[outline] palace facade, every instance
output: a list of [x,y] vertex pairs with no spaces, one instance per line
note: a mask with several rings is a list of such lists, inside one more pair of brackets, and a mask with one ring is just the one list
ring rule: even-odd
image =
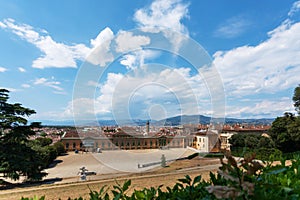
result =
[[134,135],[130,135],[125,133],[114,134],[98,135],[99,136],[93,135],[83,135],[79,134],[75,131],[71,132],[68,132],[63,136],[61,140],[65,146],[67,151],[81,150],[96,151],[96,149],[107,150],[116,150],[120,149],[123,150],[146,149],[152,149],[175,148],[185,148],[193,143],[193,137],[181,136],[172,136],[168,135],[156,136]]

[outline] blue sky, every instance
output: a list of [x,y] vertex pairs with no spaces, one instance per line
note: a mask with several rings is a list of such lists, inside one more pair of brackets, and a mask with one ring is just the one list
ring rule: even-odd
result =
[[[0,4],[0,87],[11,90],[11,102],[18,102],[37,111],[32,120],[64,120],[76,118],[84,119],[139,118],[144,119],[151,118],[156,119],[183,114],[198,114],[244,118],[266,118],[279,116],[288,111],[294,112],[291,97],[294,89],[300,82],[300,1],[276,1],[270,0],[256,1],[250,0],[244,1],[232,0],[204,1],[166,0],[144,1],[139,0],[123,1],[72,0],[58,1],[3,1]],[[160,49],[152,49],[155,33],[168,40],[171,53]],[[181,55],[187,53],[194,59],[201,58],[205,64],[212,66],[205,71],[205,66],[194,66]],[[201,45],[204,49],[194,52],[185,47],[189,42]],[[206,57],[198,56],[206,50]]]

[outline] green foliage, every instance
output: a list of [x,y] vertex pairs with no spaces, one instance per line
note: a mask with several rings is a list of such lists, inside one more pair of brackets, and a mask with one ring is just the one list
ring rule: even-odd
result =
[[257,159],[264,160],[269,160],[280,159],[282,155],[281,151],[275,148],[275,144],[271,138],[262,136],[258,134],[234,134],[229,140],[232,145],[231,147],[232,153],[233,155],[241,157],[249,155],[255,154]]
[[255,149],[244,147],[233,147],[231,150],[232,155],[239,157],[249,156],[253,154],[255,154],[257,159],[266,161],[270,161],[279,160],[281,159],[283,155],[281,151],[275,148],[255,148]]
[[234,134],[229,140],[229,141],[233,148],[243,148],[245,147],[249,149],[262,148],[274,148],[275,146],[275,145],[271,138],[266,137],[262,136],[259,134]]
[[40,146],[44,147],[45,146],[49,146],[53,142],[51,138],[39,137],[35,139],[39,144]]
[[274,142],[275,142],[277,148],[283,152],[285,153],[288,152],[300,151],[300,118],[295,116],[291,113],[285,113],[283,117],[277,117],[269,130],[269,134]]
[[33,180],[38,180],[47,174],[41,172],[43,168],[42,160],[39,159],[38,152],[34,149],[30,147],[28,137],[36,133],[31,129],[36,126],[40,123],[34,123],[30,125],[27,125],[27,121],[25,118],[36,112],[28,108],[23,107],[21,104],[17,103],[12,104],[8,103],[9,96],[8,91],[4,89],[0,89],[0,153],[0,172],[3,176],[15,180],[19,180],[20,176],[24,176],[28,179]]
[[36,140],[30,141],[29,140],[29,145],[36,153],[36,158],[41,161],[41,167],[44,169],[48,167],[56,158],[57,156],[61,155],[66,152],[65,151],[64,145],[60,142],[58,142],[52,145],[48,145],[52,143],[52,139],[48,138],[37,138]]
[[0,89],[0,128],[5,129],[13,127],[27,124],[27,120],[23,117],[25,116],[29,116],[36,113],[35,111],[28,108],[22,107],[22,105],[18,103],[12,104],[8,103],[9,95],[8,96],[9,91],[5,89]]
[[295,88],[293,97],[294,105],[294,106],[297,112],[300,114],[300,85],[299,85]]
[[53,145],[56,150],[58,156],[61,155],[62,155],[66,152],[64,144],[61,142],[57,142],[53,144]]
[[285,160],[282,161],[280,165],[274,166],[269,165],[264,168],[261,173],[257,178],[257,181],[255,191],[256,191],[254,197],[262,199],[300,199],[300,159],[296,160],[293,160],[291,165],[287,166],[285,164]]

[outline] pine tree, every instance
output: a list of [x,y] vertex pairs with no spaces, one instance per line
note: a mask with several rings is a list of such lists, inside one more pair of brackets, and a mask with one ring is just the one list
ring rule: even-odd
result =
[[29,142],[29,136],[36,133],[31,129],[40,124],[38,123],[34,123],[28,126],[26,118],[24,118],[36,113],[34,110],[27,108],[23,107],[21,104],[17,103],[12,104],[8,103],[9,95],[9,91],[5,89],[0,89],[0,173],[3,177],[12,179],[17,181],[21,176],[25,176],[28,180],[39,180],[47,174],[42,172],[43,168],[43,162],[39,155],[35,150],[30,147]]

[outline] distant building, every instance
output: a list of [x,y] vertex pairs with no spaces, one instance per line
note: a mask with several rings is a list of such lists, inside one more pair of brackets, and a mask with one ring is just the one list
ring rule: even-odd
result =
[[208,132],[198,132],[195,134],[193,142],[192,147],[200,152],[220,152],[220,148],[221,142],[220,144],[219,134],[210,130],[206,131]]
[[120,149],[124,150],[143,149],[148,149],[171,148],[185,148],[188,144],[192,144],[193,139],[192,137],[178,136],[156,136],[132,135],[123,132],[119,132],[114,134],[98,135],[80,135],[76,132],[68,132],[60,139],[65,146],[66,150],[70,151],[77,150],[85,150],[94,151],[98,148],[105,150],[116,150]]
[[233,134],[234,136],[234,133],[222,133],[219,135],[220,141],[220,143],[221,147],[219,147],[223,150],[228,150],[229,152],[231,145],[229,142],[229,138],[230,139]]
[[219,152],[222,150],[230,150],[229,138],[234,134],[243,133],[259,133],[261,134],[267,131],[271,127],[264,125],[250,125],[244,124],[224,125],[221,134],[215,130],[210,129],[209,125],[185,125],[177,127],[151,127],[151,132],[149,122],[147,122],[145,127],[102,127],[101,129],[93,128],[84,128],[81,130],[75,130],[75,129],[66,131],[62,137],[61,140],[65,146],[66,150],[70,151],[77,150],[81,150],[96,151],[97,149],[106,150],[116,150],[120,149],[124,150],[145,149],[183,148],[191,147],[201,152]]

